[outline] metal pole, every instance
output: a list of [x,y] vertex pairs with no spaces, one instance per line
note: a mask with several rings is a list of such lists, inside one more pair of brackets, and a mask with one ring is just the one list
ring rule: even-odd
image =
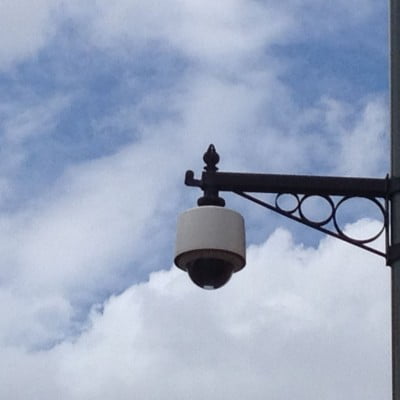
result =
[[[390,8],[389,10],[390,18],[390,87],[391,155],[391,178],[400,178],[400,70],[400,0],[390,0]],[[391,284],[392,306],[392,384],[393,400],[400,400],[400,260],[395,260],[391,266]],[[391,200],[391,245],[400,243],[400,193],[395,193]]]

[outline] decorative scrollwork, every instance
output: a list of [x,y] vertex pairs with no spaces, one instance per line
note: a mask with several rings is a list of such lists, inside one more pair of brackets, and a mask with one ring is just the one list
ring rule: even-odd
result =
[[347,196],[339,200],[335,206],[335,211],[333,217],[333,223],[335,228],[339,235],[350,240],[355,240],[359,242],[364,244],[373,242],[382,235],[385,229],[386,214],[387,213],[384,207],[380,201],[374,198],[363,198],[368,200],[374,204],[380,212],[382,216],[382,226],[380,230],[376,234],[369,237],[365,239],[356,239],[351,237],[343,231],[345,230],[341,228],[337,218],[337,213],[339,209],[345,202],[357,197],[353,197]]
[[[356,196],[344,196],[337,198],[339,196],[317,195],[301,195],[293,193],[276,193],[274,204],[270,204],[243,192],[234,192],[239,195],[248,199],[264,207],[274,211],[291,219],[316,229],[322,232],[367,250],[374,253],[385,257],[385,253],[380,251],[373,247],[366,245],[374,241],[382,235],[387,225],[388,213],[387,204],[373,197],[361,197],[363,199],[371,202],[377,209],[382,218],[382,227],[378,232],[365,238],[359,239],[350,236],[341,225],[338,216],[339,209],[347,202],[353,199],[360,197]],[[305,208],[306,203],[312,199],[316,199],[323,202],[326,206],[326,214],[322,217],[310,217]]]
[[[275,207],[280,210],[280,211],[285,212],[292,214],[299,210],[300,202],[300,198],[298,194],[288,193],[278,193],[275,198]],[[289,208],[285,208],[280,204],[280,200],[283,199],[284,196],[289,197],[293,200],[294,200],[294,206],[290,206]]]
[[[308,222],[317,226],[323,226],[327,224],[334,218],[335,212],[335,204],[329,196],[315,195],[305,195],[300,199],[299,210],[299,214],[302,219]],[[313,218],[307,217],[306,213],[303,208],[307,200],[314,198],[321,199],[328,205],[329,209],[327,217],[323,218],[319,220]]]

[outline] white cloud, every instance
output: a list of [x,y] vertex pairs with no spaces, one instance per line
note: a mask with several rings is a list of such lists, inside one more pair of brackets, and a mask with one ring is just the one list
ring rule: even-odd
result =
[[[2,397],[24,398],[42,388],[44,400],[56,394],[61,399],[115,398],[158,399],[177,398],[240,399],[249,395],[255,399],[273,398],[279,400],[294,396],[298,399],[323,398],[330,399],[385,398],[390,392],[389,321],[389,270],[383,267],[383,260],[330,238],[324,239],[316,250],[294,244],[288,231],[278,230],[262,245],[249,247],[247,268],[234,276],[226,287],[215,292],[203,291],[192,285],[185,274],[176,269],[154,273],[148,282],[133,286],[120,295],[111,297],[100,312],[93,309],[90,328],[74,342],[66,342],[46,352],[21,354],[17,349],[3,351],[3,357],[13,357],[18,372],[31,365],[34,371],[26,376],[13,377],[11,369],[1,369],[2,379],[10,384],[0,387]],[[352,229],[363,230],[374,222],[361,222]]]
[[56,127],[60,112],[69,104],[70,100],[66,95],[55,96],[49,99],[44,99],[31,95],[30,98],[19,103],[3,103],[0,107],[0,112],[3,117],[1,125],[3,134],[2,137],[3,145],[14,146],[21,145],[33,137],[42,135],[54,131]]
[[67,5],[68,12],[81,22],[86,36],[90,38],[92,45],[112,51],[120,48],[131,51],[147,46],[161,46],[177,52],[201,65],[218,66],[228,69],[241,64],[245,58],[256,60],[260,51],[264,51],[270,46],[331,34],[350,24],[367,22],[380,6],[371,1],[353,2],[342,1],[332,4],[321,1],[296,1],[268,2],[236,0],[224,0],[219,2],[194,0],[142,1],[131,2],[124,0],[113,2],[102,0],[90,7],[82,6],[82,2],[72,2]]
[[[164,110],[172,110],[174,118],[168,116],[157,123],[146,122],[140,114],[140,103],[132,114],[117,110],[122,126],[140,126],[140,140],[109,156],[85,162],[72,167],[38,198],[26,203],[24,208],[11,215],[4,213],[0,221],[0,256],[5,299],[26,318],[3,320],[2,341],[29,348],[50,344],[75,334],[85,326],[85,312],[81,310],[111,292],[121,290],[150,270],[165,268],[166,251],[171,251],[175,216],[179,207],[183,207],[184,199],[178,199],[183,191],[194,200],[200,192],[190,192],[183,187],[183,173],[188,168],[195,168],[198,174],[202,166],[201,155],[209,143],[214,142],[224,158],[220,168],[243,170],[254,168],[265,171],[283,172],[301,167],[311,169],[313,161],[330,156],[332,135],[339,152],[347,126],[358,126],[356,111],[337,101],[329,101],[327,105],[304,111],[291,102],[288,89],[271,74],[253,72],[239,80],[219,79],[202,74],[184,78],[176,91],[162,93],[160,99],[149,94],[143,100],[148,112],[164,103]],[[41,105],[28,110],[7,123],[7,141],[18,149],[35,136],[38,126],[52,126],[59,107],[49,107],[50,117],[42,111],[47,108]],[[370,171],[376,169],[382,160],[364,152],[358,157],[362,164],[367,158]],[[308,126],[316,123],[324,127],[326,138],[307,131]],[[249,210],[250,205],[243,205],[248,212],[250,224],[259,218],[259,210]],[[380,114],[382,106],[377,102],[368,107]],[[371,126],[365,133],[375,138],[377,130]],[[272,123],[265,135],[266,121]],[[382,124],[378,117],[367,117]],[[275,116],[279,108],[281,115]]]
[[351,2],[341,1],[331,5],[320,1],[285,1],[280,3],[236,0],[226,0],[218,2],[193,0],[139,1],[132,2],[121,0],[117,2],[101,1],[93,2],[50,0],[20,1],[3,0],[0,5],[0,70],[8,70],[17,63],[36,57],[38,53],[48,45],[66,20],[79,22],[83,42],[90,42],[94,46],[105,47],[111,50],[120,46],[131,50],[161,43],[201,63],[223,64],[236,63],[242,56],[252,56],[267,45],[280,43],[312,35],[318,37],[327,32],[333,32],[342,26],[356,21],[364,22],[377,11],[378,6],[373,1]]
[[248,55],[265,45],[265,41],[276,40],[290,29],[290,19],[282,13],[277,14],[274,8],[264,6],[256,2],[246,4],[241,0],[216,2],[184,1],[171,0],[162,2],[157,1],[143,2],[120,1],[112,3],[105,1],[97,2],[95,9],[84,9],[83,13],[89,14],[89,22],[86,27],[96,45],[111,48],[117,44],[125,46],[130,42],[135,46],[141,46],[161,43],[200,62],[209,61],[216,57],[221,61],[230,62],[244,55]]
[[[191,286],[184,275],[176,270],[154,273],[148,282],[136,285],[104,302],[104,313],[94,306],[88,322],[86,308],[146,277],[149,271],[165,268],[168,250],[172,254],[174,222],[177,212],[198,195],[182,187],[183,173],[188,168],[202,169],[201,154],[214,141],[222,155],[221,169],[252,170],[270,172],[315,172],[315,164],[329,172],[375,174],[382,169],[385,122],[384,103],[369,96],[354,107],[337,99],[316,99],[309,109],[295,103],[291,91],[280,78],[284,66],[266,50],[272,45],[324,34],[335,24],[346,24],[368,18],[372,2],[282,2],[204,1],[69,2],[58,8],[59,2],[2,2],[0,46],[0,70],[33,56],[48,44],[62,19],[72,18],[80,42],[99,48],[109,57],[136,57],[140,48],[156,45],[183,56],[189,66],[168,90],[150,90],[133,106],[125,103],[99,121],[92,121],[93,130],[100,130],[109,124],[138,132],[134,141],[110,155],[73,165],[37,197],[12,213],[3,209],[0,218],[0,354],[2,358],[0,398],[120,399],[201,398],[272,398],[377,399],[388,393],[388,271],[377,266],[383,261],[327,239],[316,249],[294,245],[289,234],[279,230],[264,244],[249,249],[249,267],[220,292],[206,294]],[[3,122],[2,192],[12,191],[9,171],[16,174],[31,150],[29,145],[42,134],[55,133],[58,115],[71,99],[60,96],[44,102],[36,97],[30,105],[2,105]],[[156,122],[143,118],[143,109],[148,115],[160,109],[167,115]],[[250,224],[259,221],[259,214],[249,210]],[[352,229],[367,229],[364,221]],[[349,19],[336,18],[339,13]]]
[[[154,159],[149,161],[146,146],[137,146],[126,149],[116,155],[72,169],[54,191],[50,191],[47,198],[34,201],[28,208],[11,216],[3,216],[1,222],[1,250],[3,285],[13,288],[5,293],[12,293],[7,304],[12,304],[14,295],[14,306],[20,310],[19,302],[29,304],[24,313],[32,313],[31,318],[37,318],[35,302],[44,314],[48,308],[57,309],[65,303],[66,312],[60,312],[56,321],[52,318],[39,318],[37,322],[49,331],[39,338],[31,331],[37,329],[27,317],[13,325],[5,323],[1,335],[6,342],[13,332],[15,341],[22,337],[19,343],[28,347],[59,338],[60,332],[55,331],[55,337],[50,337],[54,324],[63,328],[70,323],[75,314],[70,313],[70,302],[89,303],[104,290],[116,290],[122,286],[121,273],[128,279],[145,271],[139,263],[140,257],[151,252],[151,246],[162,246],[162,243],[147,243],[147,237],[152,231],[155,241],[162,222],[156,218],[172,205],[163,203],[170,179],[167,165],[173,165],[168,158],[171,151],[166,151],[168,145],[153,152]],[[161,184],[155,184],[148,176],[160,178]],[[168,199],[174,199],[174,191]]]
[[389,130],[388,121],[387,104],[383,102],[380,98],[369,100],[363,108],[358,120],[355,123],[353,128],[342,134],[341,143],[341,153],[338,158],[339,173],[347,175],[351,174],[363,176],[382,175],[382,166],[385,166],[388,172],[389,167],[387,159],[389,154],[388,135]]
[[40,98],[27,90],[22,99],[17,99],[13,101],[2,101],[0,104],[0,115],[1,119],[0,126],[1,131],[0,140],[0,204],[5,203],[13,198],[16,182],[15,177],[26,163],[32,153],[30,146],[34,141],[43,140],[47,136],[57,135],[57,125],[61,114],[70,103],[70,97],[65,95],[57,95],[50,97]]

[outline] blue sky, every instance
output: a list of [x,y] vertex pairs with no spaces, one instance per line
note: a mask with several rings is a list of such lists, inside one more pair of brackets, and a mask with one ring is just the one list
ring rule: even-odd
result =
[[[248,265],[229,285],[214,293],[199,291],[172,263],[177,214],[194,205],[200,193],[183,185],[185,170],[202,171],[202,155],[209,143],[214,143],[221,156],[221,170],[384,177],[389,169],[387,8],[385,4],[370,0],[338,0],[332,5],[321,0],[220,0],[113,1],[5,0],[0,3],[0,356],[0,398],[37,399],[244,399],[373,399],[390,397],[389,273],[382,259],[308,231],[227,193],[227,205],[244,214],[247,226]],[[348,232],[360,233],[377,228],[377,222],[356,213],[348,218]]]

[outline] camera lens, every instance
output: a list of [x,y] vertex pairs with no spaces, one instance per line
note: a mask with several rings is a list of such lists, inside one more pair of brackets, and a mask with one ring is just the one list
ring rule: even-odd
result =
[[232,275],[233,269],[231,264],[221,259],[211,258],[203,258],[195,261],[188,266],[188,273],[191,279],[195,284],[204,289],[217,289],[221,287],[228,282]]

